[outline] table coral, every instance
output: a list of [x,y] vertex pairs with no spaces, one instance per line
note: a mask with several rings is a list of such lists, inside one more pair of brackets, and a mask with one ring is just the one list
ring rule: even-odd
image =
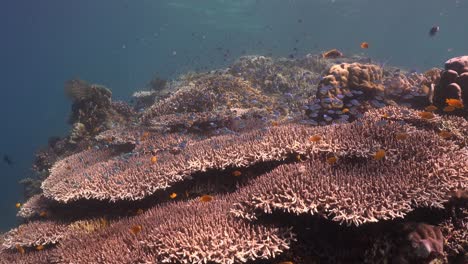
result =
[[[308,55],[297,59],[274,59],[260,56],[244,57],[227,69],[203,73],[190,73],[166,84],[167,93],[156,97],[153,105],[137,113],[124,103],[114,102],[104,95],[102,104],[110,106],[111,116],[88,128],[87,118],[76,120],[86,126],[86,137],[76,136],[76,144],[67,143],[69,138],[60,139],[41,155],[37,166],[45,173],[41,194],[30,198],[17,213],[26,223],[1,236],[0,263],[257,263],[292,261],[299,264],[316,262],[375,263],[396,260],[427,261],[427,255],[441,255],[440,232],[435,237],[419,231],[441,229],[444,241],[442,262],[455,260],[465,253],[466,235],[464,231],[468,166],[467,140],[468,123],[464,117],[444,114],[432,107],[424,112],[399,105],[422,109],[429,105],[432,87],[439,81],[437,69],[422,74],[406,72],[373,64],[364,58],[324,59],[320,56]],[[67,84],[75,88],[73,101],[93,101],[87,94],[93,86],[80,80]],[[93,112],[97,103],[84,104],[82,118]],[[421,251],[408,247],[413,241]],[[414,228],[404,231],[410,222]]]

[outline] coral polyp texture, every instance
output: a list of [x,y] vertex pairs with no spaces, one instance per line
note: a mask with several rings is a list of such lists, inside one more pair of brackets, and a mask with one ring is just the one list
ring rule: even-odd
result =
[[[369,58],[347,57],[338,52],[336,56],[309,55],[295,59],[277,59],[261,56],[245,56],[226,69],[202,73],[190,73],[167,82],[157,78],[150,82],[151,92],[137,92],[136,111],[124,102],[112,102],[110,89],[76,79],[66,83],[66,92],[73,101],[71,120],[73,128],[68,137],[51,140],[48,148],[38,152],[34,167],[41,177],[29,180],[31,188],[41,182],[41,188],[28,191],[28,200],[19,208],[20,226],[0,235],[0,263],[206,263],[295,263],[455,263],[462,263],[467,259],[468,125],[464,111],[463,57],[449,61],[445,70],[433,69],[421,74],[373,64]],[[445,93],[457,85],[461,88],[459,99]],[[457,71],[458,77],[447,81],[451,71]]]
[[[253,180],[246,189],[246,201],[239,203],[232,213],[248,219],[255,218],[255,212],[272,213],[275,209],[296,214],[317,214],[342,223],[360,225],[365,223],[404,217],[407,213],[419,207],[443,207],[443,203],[450,199],[452,191],[458,188],[466,189],[468,180],[468,154],[465,149],[460,150],[458,145],[443,139],[435,133],[417,129],[416,127],[400,123],[398,119],[404,118],[396,108],[383,108],[382,110],[370,112],[360,120],[350,124],[335,126],[333,131],[315,130],[311,135],[320,135],[321,141],[310,144],[323,151],[318,155],[304,154],[309,160],[302,163],[283,165],[272,171]],[[407,110],[406,116],[416,116],[415,112]],[[384,157],[377,156],[379,152],[386,153]],[[399,139],[398,135],[405,135],[405,139]]]

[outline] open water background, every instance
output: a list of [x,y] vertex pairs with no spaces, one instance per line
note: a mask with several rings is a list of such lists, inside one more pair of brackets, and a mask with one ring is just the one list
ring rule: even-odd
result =
[[[128,100],[133,91],[142,89],[155,73],[164,78],[173,78],[183,72],[224,67],[243,54],[272,54],[277,57],[293,55],[298,56],[338,48],[348,55],[363,54],[377,61],[420,71],[436,66],[441,68],[447,58],[468,54],[468,0],[223,0],[1,0],[0,8],[0,155],[8,154],[16,164],[9,166],[2,161],[0,165],[0,233],[17,224],[15,202],[23,202],[21,186],[16,182],[30,175],[34,151],[46,145],[49,136],[65,136],[69,129],[66,122],[71,103],[64,96],[63,83],[70,78],[79,77],[91,83],[101,83],[112,89],[114,99]],[[440,26],[440,31],[433,39],[428,36],[429,29],[435,25]],[[362,50],[359,46],[364,40],[370,44],[369,50]]]

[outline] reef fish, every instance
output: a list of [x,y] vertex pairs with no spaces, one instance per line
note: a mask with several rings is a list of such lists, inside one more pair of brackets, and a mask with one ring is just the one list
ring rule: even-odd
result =
[[430,29],[429,34],[430,35],[428,36],[433,37],[437,34],[438,31],[439,33],[440,27],[438,26],[434,26]]
[[10,157],[11,156],[9,156],[5,154],[3,157],[3,161],[9,165],[10,166],[12,166],[14,163]]

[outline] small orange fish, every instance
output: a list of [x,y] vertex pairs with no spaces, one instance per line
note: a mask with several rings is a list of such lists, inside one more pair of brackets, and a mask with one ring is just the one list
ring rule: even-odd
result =
[[398,140],[406,140],[408,138],[408,134],[404,132],[400,133],[397,133],[395,134],[395,138]]
[[279,122],[277,121],[272,121],[271,124],[273,126],[278,126],[279,124]]
[[425,110],[431,112],[432,112],[438,109],[437,107],[433,105],[430,105],[426,107]]
[[375,160],[380,160],[385,157],[385,150],[381,149],[380,149],[373,155],[375,156],[373,156]]
[[203,202],[211,202],[213,200],[213,196],[209,195],[204,195],[200,197],[200,201]]
[[173,192],[174,193],[171,193],[169,197],[172,199],[175,199],[177,197],[177,193]]
[[21,203],[17,203],[16,202],[15,207],[19,209],[22,205]]
[[136,235],[137,234],[140,232],[141,232],[142,228],[142,226],[140,225],[135,225],[131,227],[130,230],[132,233]]
[[299,161],[303,161],[301,155],[299,154],[297,155],[296,156],[296,160]]
[[36,250],[40,251],[44,249],[44,246],[42,245],[38,245],[37,247],[36,245]]
[[327,51],[322,54],[322,57],[327,59],[328,58],[332,59],[335,58],[343,57],[344,56],[343,53],[336,49],[332,49],[332,50]]
[[237,177],[238,177],[242,175],[242,172],[238,170],[232,172],[232,176]]
[[144,210],[140,208],[136,210],[138,211],[135,212],[136,215],[140,215],[144,213]]
[[101,226],[102,226],[106,227],[108,224],[108,220],[105,218],[100,218],[99,221]]
[[419,112],[418,114],[421,118],[426,119],[431,119],[435,117],[433,113],[431,112]]
[[321,140],[323,138],[319,135],[314,135],[310,137],[309,140],[309,141],[313,142],[317,142]]
[[342,113],[348,113],[350,110],[348,108],[344,108],[343,110],[342,108]]
[[25,249],[21,246],[19,245],[17,245],[15,246],[18,251],[20,254],[24,254],[25,253]]
[[463,102],[461,100],[457,99],[448,98],[450,99],[446,99],[446,102],[448,106],[451,106],[459,109],[464,107]]
[[367,42],[362,42],[360,46],[362,49],[368,49],[369,47],[369,43]]
[[386,113],[384,113],[381,117],[386,119],[390,117],[391,116]]
[[337,161],[337,157],[335,156],[333,156],[326,159],[327,163],[331,165],[336,163]]
[[448,139],[448,138],[452,137],[452,133],[448,131],[442,131],[437,134],[444,139]]
[[158,160],[156,156],[152,156],[150,160],[152,164],[155,164]]
[[443,108],[443,111],[446,112],[451,112],[455,110],[455,107],[451,106],[447,106]]
[[47,212],[45,211],[41,211],[39,215],[41,217],[46,217],[47,216]]

